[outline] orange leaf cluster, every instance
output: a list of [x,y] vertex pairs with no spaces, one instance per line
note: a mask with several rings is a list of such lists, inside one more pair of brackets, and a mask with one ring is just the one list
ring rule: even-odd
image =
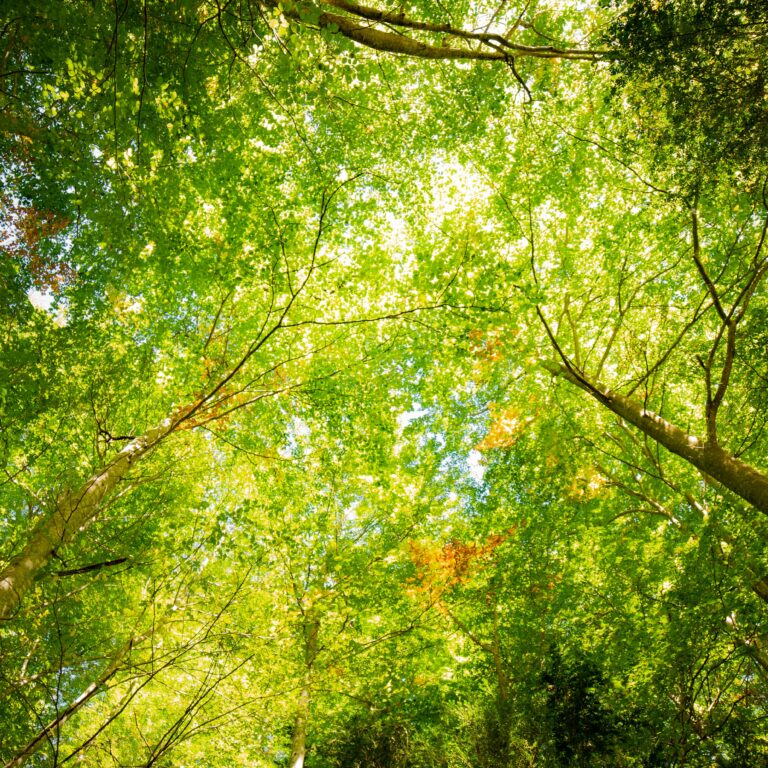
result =
[[525,430],[534,420],[534,416],[524,416],[520,410],[512,406],[499,410],[492,404],[491,411],[493,419],[488,434],[474,448],[480,452],[500,448],[508,448],[514,445]]
[[468,337],[471,342],[469,348],[470,353],[480,358],[482,361],[490,363],[497,362],[503,359],[502,343],[499,337],[501,333],[500,329],[491,330],[484,332],[478,329],[474,329],[468,333]]
[[411,559],[418,569],[416,579],[419,585],[415,588],[416,592],[425,592],[437,597],[447,590],[468,580],[474,567],[488,558],[496,548],[514,533],[515,528],[510,528],[507,534],[495,534],[488,537],[484,543],[466,543],[453,539],[441,546],[437,544],[409,541],[409,547]]
[[[219,391],[217,399],[210,402],[202,403],[202,397],[190,404],[177,408],[172,415],[172,421],[182,422],[178,428],[184,430],[193,429],[213,421],[226,421],[232,412],[248,401],[250,394],[245,391],[233,391],[226,387]],[[192,411],[196,412],[190,417],[189,415]]]
[[44,211],[17,203],[4,196],[0,200],[0,214],[4,223],[1,232],[4,250],[13,258],[21,262],[27,267],[35,287],[41,291],[57,293],[76,279],[76,272],[70,265],[43,254],[40,247],[43,241],[56,236],[68,226],[69,220],[50,211]]

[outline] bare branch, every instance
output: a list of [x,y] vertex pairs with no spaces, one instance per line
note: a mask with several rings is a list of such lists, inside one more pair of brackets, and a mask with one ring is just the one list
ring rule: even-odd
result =
[[728,317],[722,306],[718,292],[715,286],[709,276],[702,262],[701,257],[700,244],[698,226],[698,214],[695,205],[691,209],[692,230],[693,258],[698,271],[712,299],[715,308],[718,314],[724,323],[728,323]]

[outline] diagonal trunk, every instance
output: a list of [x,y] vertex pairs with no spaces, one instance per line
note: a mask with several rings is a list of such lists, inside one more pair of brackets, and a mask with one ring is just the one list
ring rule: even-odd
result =
[[139,460],[161,442],[176,427],[172,419],[166,419],[163,423],[130,442],[104,467],[89,478],[79,488],[63,490],[58,496],[52,513],[38,523],[22,551],[11,559],[7,566],[0,572],[0,619],[8,619],[16,612],[38,573],[46,566],[56,549],[69,543],[75,535],[96,517],[103,501]]
[[688,433],[645,408],[641,403],[613,391],[598,382],[591,382],[581,374],[559,363],[545,362],[544,367],[554,375],[560,376],[584,390],[602,405],[627,422],[633,425],[654,440],[712,478],[763,513],[768,515],[768,477],[715,444],[704,441]]

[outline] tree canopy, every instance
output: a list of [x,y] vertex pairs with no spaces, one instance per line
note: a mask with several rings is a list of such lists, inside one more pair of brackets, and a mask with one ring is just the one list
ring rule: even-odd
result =
[[7,1],[0,9],[0,722],[0,760],[4,766],[280,766],[316,768],[757,766],[768,760],[768,294],[768,161],[765,138],[765,3],[693,0],[449,0],[362,4],[343,0]]

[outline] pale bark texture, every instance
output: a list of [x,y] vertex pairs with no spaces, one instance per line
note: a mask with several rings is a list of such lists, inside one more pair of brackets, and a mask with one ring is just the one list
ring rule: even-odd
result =
[[558,363],[546,362],[543,366],[555,375],[560,376],[584,390],[605,407],[628,423],[636,427],[655,441],[709,476],[763,513],[768,515],[768,477],[764,474],[734,456],[719,446],[690,434],[645,408],[643,404],[611,390],[598,382],[590,382],[580,373]]
[[[564,59],[586,61],[595,61],[616,56],[610,51],[519,44],[501,35],[485,32],[474,32],[455,28],[450,25],[425,22],[410,18],[400,11],[383,10],[344,0],[326,0],[317,4],[301,3],[289,7],[281,6],[283,14],[290,19],[303,23],[310,18],[321,28],[331,28],[355,43],[379,51],[416,58],[439,60],[479,60],[509,62],[516,58]],[[431,33],[442,35],[442,44],[438,45],[423,41],[405,34],[402,30]],[[349,15],[327,12],[322,9],[328,5]],[[275,7],[275,0],[270,0],[265,4]],[[375,27],[379,23],[383,28]]]
[[104,500],[127,474],[136,462],[155,447],[175,426],[171,419],[167,419],[160,425],[151,429],[125,446],[113,459],[76,489],[66,489],[58,495],[53,511],[39,522],[22,551],[14,557],[0,573],[0,619],[8,619],[18,610],[23,599],[37,575],[47,564],[56,550],[70,542],[74,536],[96,517]]
[[304,640],[304,647],[306,671],[304,685],[301,691],[294,721],[289,768],[303,768],[306,754],[306,743],[311,700],[311,682],[312,668],[318,652],[318,638],[320,626],[319,618],[314,608],[308,608],[305,613],[303,626]]
[[306,742],[308,721],[309,717],[310,695],[308,688],[304,688],[301,692],[297,710],[295,717],[292,737],[291,750],[289,761],[289,768],[303,768],[306,752]]

